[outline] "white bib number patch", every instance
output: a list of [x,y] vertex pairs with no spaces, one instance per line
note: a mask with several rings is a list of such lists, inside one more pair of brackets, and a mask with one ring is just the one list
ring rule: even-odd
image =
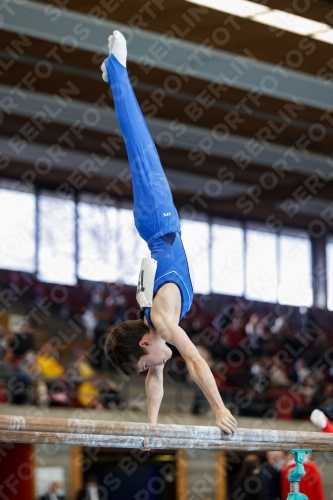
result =
[[150,258],[143,258],[142,261],[139,275],[137,291],[136,295],[137,301],[141,308],[146,307],[152,307],[154,282],[157,268],[157,260]]

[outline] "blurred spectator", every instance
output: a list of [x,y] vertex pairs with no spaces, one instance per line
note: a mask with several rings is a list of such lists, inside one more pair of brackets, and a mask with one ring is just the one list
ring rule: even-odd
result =
[[225,335],[228,329],[243,330],[243,327],[239,329],[239,324],[235,323],[236,318],[241,319],[242,312],[241,311],[237,304],[229,304],[221,309],[213,320],[212,324],[222,337]]
[[264,354],[266,345],[270,342],[272,337],[273,337],[268,327],[265,323],[264,321],[260,321],[257,326],[256,329],[257,341],[257,350],[256,352],[260,354]]
[[252,313],[250,317],[248,322],[245,327],[245,331],[248,336],[251,336],[256,330],[256,328],[260,321],[259,315],[256,313]]
[[[305,475],[301,478],[300,485],[300,492],[306,495],[310,499],[321,500],[325,500],[325,498],[322,481],[319,469],[315,463],[309,460],[307,455],[304,462]],[[282,500],[286,500],[287,496],[290,491],[289,473],[295,466],[292,452],[287,455],[287,464],[281,471],[281,486]]]
[[112,316],[110,309],[107,306],[105,302],[105,295],[103,289],[98,288],[93,291],[91,299],[91,306],[96,323],[94,329],[94,344],[95,346],[93,363],[95,368],[100,370],[102,367],[103,359],[105,358],[104,351],[104,346],[106,333]]
[[35,385],[35,404],[38,406],[48,406],[50,401],[50,398],[48,393],[48,389],[46,383],[42,380],[36,380]]
[[121,409],[128,405],[122,397],[115,381],[111,380],[107,378],[101,381],[98,388],[99,392],[99,399],[105,408],[112,409],[116,407]]
[[326,332],[322,331],[321,331],[318,335],[314,342],[314,347],[315,351],[319,354],[322,354],[326,352],[330,347],[329,336]]
[[317,389],[317,386],[315,381],[313,378],[309,377],[309,378],[305,379],[299,389],[299,393],[303,396],[306,405],[310,405],[313,399],[315,393]]
[[278,357],[273,357],[271,361],[271,365],[269,369],[269,376],[271,383],[272,386],[281,387],[288,387],[290,386],[292,382],[287,376],[284,370],[283,365],[281,361]]
[[34,403],[39,406],[47,406],[49,403],[49,398],[47,385],[36,363],[36,354],[29,350],[19,361],[17,365],[22,371],[24,373],[32,380],[34,389]]
[[261,393],[268,387],[270,382],[268,376],[268,374],[265,368],[263,360],[258,359],[253,362],[250,368],[250,372],[252,376],[249,381],[251,386],[255,389],[256,392]]
[[58,482],[52,482],[50,485],[48,492],[43,495],[39,497],[39,500],[65,500],[65,493],[63,484],[64,483],[56,481]]
[[88,476],[85,481],[85,487],[80,491],[79,492],[77,496],[77,500],[103,500],[101,499],[105,497],[99,493],[98,488],[97,478],[94,476]]
[[271,333],[271,332],[266,325],[265,327],[264,334],[265,338],[261,340],[261,342],[260,349],[263,356],[268,356],[272,358],[280,351],[283,344],[280,342],[279,337]]
[[314,407],[320,407],[327,415],[329,419],[333,420],[333,383],[329,383],[324,386],[319,388],[316,394],[314,395],[312,403]]
[[19,368],[14,366],[13,361],[14,356],[12,351],[7,350],[2,353],[0,361],[0,378],[4,381],[6,388],[7,394],[9,397],[9,402],[16,404],[24,404],[28,402],[28,388],[32,383],[32,378],[27,374]]
[[[62,378],[65,372],[64,368],[56,358],[53,353],[52,348],[50,344],[46,344],[36,353],[35,360],[36,365],[39,372],[39,381],[42,376],[48,387],[48,394],[49,406],[69,406],[70,402],[67,386]],[[46,405],[45,391],[40,381],[37,386],[39,390],[38,397],[39,401]]]
[[301,333],[305,333],[307,329],[311,328],[311,324],[314,320],[311,310],[306,307],[303,306],[299,308],[298,320],[297,323],[298,323],[298,327]]
[[283,335],[286,330],[287,330],[288,326],[287,319],[286,317],[281,315],[276,318],[273,325],[271,326],[270,330],[272,334],[279,336]]
[[0,355],[1,355],[3,350],[7,350],[9,347],[8,342],[8,338],[9,336],[5,328],[1,325],[0,326]]
[[103,378],[90,366],[86,352],[82,349],[77,349],[74,354],[74,361],[70,364],[66,373],[72,383],[77,384],[77,401],[82,406],[97,409],[121,407],[124,402],[122,399],[118,389],[116,383],[108,378]]
[[235,317],[232,321],[230,327],[221,335],[220,344],[222,348],[222,359],[225,359],[228,353],[233,349],[238,346],[241,341],[245,336],[244,325],[244,319],[239,317]]
[[270,382],[266,368],[265,368],[263,360],[259,359],[255,359],[249,367],[249,372],[247,379],[247,383],[243,385],[249,389],[245,390],[247,395],[247,399],[250,399],[249,403],[244,406],[242,410],[242,414],[248,416],[262,416],[265,408],[269,407],[269,401],[268,390]]
[[249,344],[252,350],[255,351],[259,349],[261,343],[262,343],[261,339],[263,330],[263,325],[260,320],[258,313],[253,313],[250,317],[249,322],[246,324],[245,329],[246,335],[249,341]]
[[296,382],[301,383],[302,383],[311,375],[311,371],[308,366],[306,360],[302,358],[301,358],[296,361],[294,367],[296,378]]
[[106,299],[106,304],[109,308],[112,304],[113,310],[114,322],[117,323],[125,321],[125,317],[127,309],[127,302],[126,298],[124,294],[118,292],[114,295],[109,295]]
[[285,452],[279,451],[270,451],[266,453],[267,464],[263,468],[260,473],[260,478],[263,484],[265,495],[265,500],[281,500],[281,471],[285,463]]
[[228,499],[232,500],[236,500],[240,499],[245,500],[266,500],[262,482],[259,475],[261,464],[259,456],[254,454],[249,454],[244,457],[242,464],[241,476],[237,478],[231,486]]
[[37,365],[36,364],[36,352],[30,351],[21,357],[21,359],[17,362],[17,366],[24,371],[27,375],[33,379],[40,377],[40,371]]
[[76,349],[73,356],[73,360],[68,367],[67,373],[70,375],[70,378],[79,379],[88,379],[97,376],[96,371],[92,368],[89,360],[88,359],[86,351],[83,349]]
[[[295,405],[293,415],[294,418],[300,418],[307,417],[312,408],[314,397],[318,387],[315,380],[311,376],[310,378],[305,379],[302,384],[298,384],[298,386],[293,386],[293,394],[295,401]],[[296,393],[297,397],[295,398]]]
[[35,345],[33,333],[34,331],[30,325],[30,321],[28,317],[22,317],[21,323],[19,331],[10,336],[9,345],[13,352],[15,356],[21,356],[25,354],[28,350],[34,350]]
[[77,385],[77,401],[81,406],[89,408],[100,409],[104,407],[99,400],[99,393],[97,381],[97,372],[90,366],[86,353],[84,349],[78,349],[74,351],[74,361],[71,362],[66,373],[70,380]]
[[88,381],[80,384],[77,391],[77,397],[78,401],[83,407],[87,407],[97,409],[102,409],[103,406],[99,399],[99,393],[98,386],[96,381]]
[[7,381],[8,380],[12,377],[14,376],[15,370],[12,362],[13,358],[13,354],[12,351],[7,350],[2,353],[2,355],[0,361],[0,378]]
[[298,359],[304,355],[305,349],[304,341],[301,340],[301,336],[297,330],[290,325],[288,327],[284,333],[284,334],[280,339],[280,344],[285,348],[287,347],[289,353],[294,359]]
[[60,377],[64,374],[65,370],[58,360],[54,356],[52,348],[50,344],[45,344],[37,353],[35,358],[35,362],[41,374],[47,379],[52,379]]
[[49,406],[66,407],[70,406],[69,389],[67,385],[63,379],[57,379],[47,383],[48,391],[49,402]]

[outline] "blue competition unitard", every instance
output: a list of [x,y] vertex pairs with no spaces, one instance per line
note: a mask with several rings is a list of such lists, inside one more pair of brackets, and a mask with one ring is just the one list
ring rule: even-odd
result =
[[[182,302],[180,320],[185,316],[191,306],[193,298],[193,291],[186,254],[181,239],[180,223],[177,211],[174,205],[170,188],[162,167],[156,148],[146,124],[128,77],[127,69],[120,63],[114,55],[110,55],[105,62],[109,81],[113,94],[117,118],[126,144],[132,178],[134,201],[134,219],[136,227],[140,235],[147,243],[151,253],[151,257],[158,262],[154,285],[154,296],[165,283],[175,283],[180,290]],[[149,324],[153,327],[150,316],[150,308],[143,308]]]

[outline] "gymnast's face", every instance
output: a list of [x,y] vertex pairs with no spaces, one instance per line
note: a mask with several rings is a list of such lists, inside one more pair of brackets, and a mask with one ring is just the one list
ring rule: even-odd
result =
[[167,346],[165,342],[159,335],[152,331],[149,333],[144,335],[139,344],[139,345],[147,350],[149,353],[141,357],[138,363],[138,371],[141,372],[147,370],[145,369],[154,368],[164,365],[167,360],[171,357],[172,353],[171,349]]

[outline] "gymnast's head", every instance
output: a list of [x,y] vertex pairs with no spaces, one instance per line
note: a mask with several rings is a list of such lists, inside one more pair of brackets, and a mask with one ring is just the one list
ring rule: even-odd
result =
[[142,319],[126,321],[117,325],[107,337],[105,349],[106,354],[115,367],[127,375],[135,375],[150,368],[156,368],[163,365],[171,357],[172,352],[163,339],[159,336],[155,330],[146,325]]

